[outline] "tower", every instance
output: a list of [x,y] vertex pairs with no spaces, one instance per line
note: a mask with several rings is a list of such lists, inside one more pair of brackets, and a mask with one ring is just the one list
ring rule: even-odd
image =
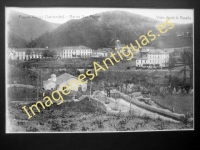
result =
[[118,50],[119,51],[121,47],[121,43],[119,39],[118,38],[115,42],[115,50]]

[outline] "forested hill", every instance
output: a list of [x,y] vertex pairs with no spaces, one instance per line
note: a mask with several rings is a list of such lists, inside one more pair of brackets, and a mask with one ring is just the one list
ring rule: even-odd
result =
[[[47,47],[52,48],[66,46],[72,46],[83,45],[91,48],[96,49],[104,47],[113,47],[116,39],[119,38],[122,44],[127,44],[134,43],[141,35],[146,34],[149,30],[153,30],[153,32],[157,32],[157,25],[162,22],[144,16],[122,11],[109,11],[89,16],[81,19],[71,20],[61,25],[54,30],[45,33],[28,44],[35,47]],[[149,45],[159,48],[175,47],[184,46],[192,46],[192,37],[177,37],[176,33],[189,32],[192,34],[192,24],[182,24],[184,25],[175,24],[174,28],[162,36],[159,37]]]
[[101,47],[106,47],[113,46],[116,38],[120,39],[122,43],[127,43],[132,41],[138,38],[138,36],[143,34],[152,28],[155,29],[155,25],[159,23],[159,22],[150,18],[135,14],[127,12],[119,11],[108,11],[110,12],[105,12],[86,17],[79,20],[71,20],[65,23],[60,26],[55,30],[40,37],[35,41],[38,47],[42,46],[57,47],[63,46],[84,45],[90,47],[94,49]]
[[60,24],[51,23],[23,13],[11,10],[8,11],[7,20],[7,26],[8,40],[10,47],[11,45],[14,47],[22,47],[27,44],[23,44],[32,40],[41,36],[45,33],[48,32],[50,32],[58,27]]

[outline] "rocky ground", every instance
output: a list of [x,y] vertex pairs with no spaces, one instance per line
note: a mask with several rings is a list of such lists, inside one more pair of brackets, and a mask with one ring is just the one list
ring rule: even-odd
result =
[[97,105],[92,102],[87,98],[83,100],[78,102],[67,102],[62,104],[58,106],[54,104],[50,107],[43,110],[41,107],[41,112],[36,114],[36,115],[28,121],[27,116],[21,108],[22,106],[18,104],[11,103],[9,109],[9,122],[7,131],[12,132],[93,132],[106,131],[110,132],[115,131],[135,131],[154,130],[152,131],[159,130],[176,130],[189,129],[193,129],[193,123],[174,123],[166,121],[159,119],[151,119],[147,117],[137,117],[132,114],[127,115],[117,114],[108,114],[102,110],[98,109]]

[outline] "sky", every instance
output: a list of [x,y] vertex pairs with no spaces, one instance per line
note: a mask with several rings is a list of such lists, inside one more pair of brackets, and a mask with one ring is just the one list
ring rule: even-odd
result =
[[[165,22],[167,20],[166,17],[172,17],[171,20],[175,23],[193,23],[194,21],[193,9],[152,9],[132,8],[90,8],[64,7],[40,8],[36,8],[30,7],[32,8],[24,7],[6,7],[6,12],[10,10],[14,10],[20,12],[37,17],[41,19],[45,20],[49,22],[62,24],[70,20],[71,19],[80,19],[87,16],[107,11],[113,11],[118,10],[125,11],[145,16],[161,21]],[[21,20],[24,17],[20,15],[19,19],[21,16]]]

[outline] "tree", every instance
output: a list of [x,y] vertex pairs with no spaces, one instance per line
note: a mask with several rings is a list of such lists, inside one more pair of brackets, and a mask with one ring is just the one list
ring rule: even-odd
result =
[[171,69],[175,67],[176,62],[176,58],[171,54],[169,56],[169,69]]
[[49,50],[44,50],[42,54],[42,56],[46,58],[46,57],[50,57],[53,58],[55,54],[55,51]]
[[169,65],[168,65],[170,73],[169,78],[169,82],[171,86],[171,71],[175,66],[176,62],[176,58],[171,54],[169,56]]
[[183,83],[184,85],[186,81],[186,70],[187,72],[186,67],[188,64],[190,71],[190,83],[192,86],[193,72],[193,52],[191,48],[187,49],[184,49],[184,51],[185,52],[181,53],[181,57],[180,59],[184,66],[184,68],[179,72],[184,72],[184,76]]
[[37,44],[34,40],[30,39],[30,42],[25,46],[28,48],[33,48],[37,46]]

